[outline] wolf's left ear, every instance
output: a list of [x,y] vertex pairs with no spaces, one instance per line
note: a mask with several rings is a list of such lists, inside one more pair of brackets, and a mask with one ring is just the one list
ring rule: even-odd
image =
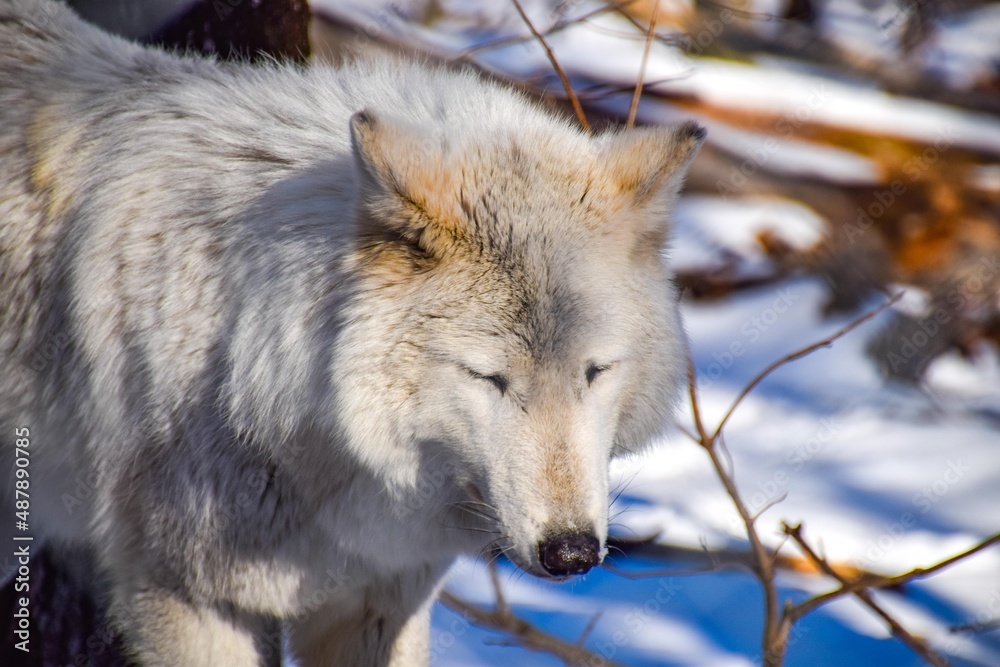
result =
[[607,136],[603,147],[607,172],[622,197],[626,197],[630,204],[637,206],[659,203],[669,205],[681,188],[687,169],[707,135],[705,129],[691,120],[675,127],[642,127]]
[[409,202],[417,197],[413,175],[428,170],[429,162],[436,162],[430,140],[422,138],[416,129],[383,119],[368,111],[361,111],[353,115],[350,120],[352,150],[359,173],[362,192],[366,195],[396,197]]
[[[362,111],[353,115],[350,121],[352,149],[358,171],[361,203],[369,211],[368,223],[375,226],[370,232],[388,231],[425,251],[432,251],[435,238],[446,234],[454,224],[455,215],[445,207],[451,199],[443,195],[454,186],[451,172],[444,163],[445,148],[440,141],[416,128],[395,120],[379,118],[370,112]],[[419,211],[426,215],[413,215]]]

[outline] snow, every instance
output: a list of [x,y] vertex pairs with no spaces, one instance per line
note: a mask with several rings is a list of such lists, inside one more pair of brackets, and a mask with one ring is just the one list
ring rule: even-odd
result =
[[[848,150],[808,143],[783,136],[765,135],[738,129],[722,121],[702,118],[698,121],[707,128],[712,145],[742,160],[740,168],[726,178],[720,178],[721,187],[739,188],[741,179],[756,172],[761,166],[778,175],[802,178],[815,178],[844,185],[873,185],[883,183],[885,179],[881,169],[873,160]],[[676,112],[660,100],[648,99],[642,105],[641,119],[647,122],[671,122],[677,119]],[[777,125],[780,134],[788,134],[794,128],[807,120],[806,116],[797,117],[793,111],[784,115]]]
[[735,273],[753,275],[768,272],[770,264],[760,240],[763,235],[768,235],[796,250],[805,251],[815,246],[823,237],[827,227],[826,221],[809,207],[795,201],[776,197],[728,199],[706,196],[690,196],[681,200],[675,210],[674,223],[679,232],[675,235],[677,240],[671,255],[674,259],[674,268],[679,271],[708,267],[720,269],[738,261],[743,267]]

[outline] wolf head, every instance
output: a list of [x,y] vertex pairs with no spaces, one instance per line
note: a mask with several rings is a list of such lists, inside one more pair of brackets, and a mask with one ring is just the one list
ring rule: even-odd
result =
[[443,516],[469,529],[467,534],[504,551],[520,568],[543,577],[586,572],[604,557],[608,517],[608,467],[611,457],[640,450],[668,424],[683,375],[682,335],[671,278],[661,259],[668,233],[667,216],[687,168],[705,134],[695,123],[590,136],[559,123],[479,133],[451,130],[445,135],[364,112],[352,117],[352,142],[359,180],[357,269],[364,277],[346,338],[351,357],[339,365],[340,406],[346,438],[360,458],[403,496],[431,469],[446,467],[433,496]]

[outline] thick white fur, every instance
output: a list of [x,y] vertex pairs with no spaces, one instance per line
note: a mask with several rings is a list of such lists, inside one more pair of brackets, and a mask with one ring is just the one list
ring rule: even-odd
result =
[[[31,428],[33,523],[46,537],[94,553],[111,593],[112,611],[137,658],[155,665],[257,665],[262,630],[274,616],[290,623],[292,649],[306,665],[414,665],[425,661],[428,608],[439,580],[456,554],[499,547],[524,569],[541,575],[537,546],[550,532],[587,531],[606,539],[609,458],[644,447],[666,424],[684,371],[675,295],[661,258],[668,209],[702,137],[694,126],[589,136],[513,92],[476,76],[393,62],[362,63],[341,69],[237,66],[146,49],[103,33],[48,1],[0,0],[0,436],[7,458],[14,427]],[[486,376],[502,375],[504,392]]]

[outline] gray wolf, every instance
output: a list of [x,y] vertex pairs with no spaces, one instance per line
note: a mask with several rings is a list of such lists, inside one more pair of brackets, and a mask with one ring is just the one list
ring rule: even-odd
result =
[[458,553],[501,551],[528,573],[551,578],[583,573],[601,562],[607,533],[609,459],[641,450],[668,424],[684,371],[676,297],[662,254],[668,235],[668,212],[704,133],[694,124],[589,135],[511,90],[473,74],[381,60],[339,68],[234,65],[147,49],[103,33],[60,5],[40,0],[0,0],[0,425],[3,435],[5,503],[11,498],[14,429],[30,429],[31,528],[38,539],[89,554],[108,594],[111,615],[139,663],[171,666],[260,664],[261,634],[275,619],[287,623],[290,651],[305,665],[419,665],[427,661],[429,609],[444,573]]

